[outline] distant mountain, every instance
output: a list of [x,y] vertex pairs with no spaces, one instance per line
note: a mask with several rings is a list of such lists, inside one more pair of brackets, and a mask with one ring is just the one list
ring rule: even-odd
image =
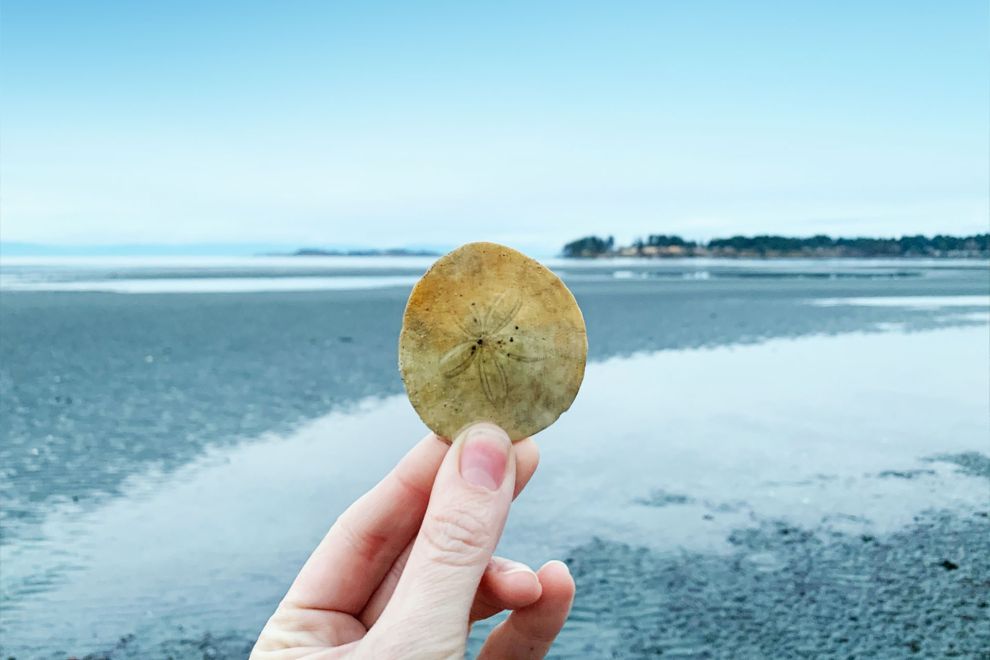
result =
[[169,257],[200,256],[204,257],[269,256],[438,256],[448,250],[432,246],[416,246],[401,248],[379,249],[356,245],[339,245],[326,248],[309,248],[297,249],[286,244],[270,243],[200,243],[176,244],[58,244],[0,241],[0,256],[7,257]]
[[399,248],[379,249],[356,249],[344,250],[334,249],[302,248],[285,256],[424,256],[431,257],[440,256],[442,252],[430,250]]

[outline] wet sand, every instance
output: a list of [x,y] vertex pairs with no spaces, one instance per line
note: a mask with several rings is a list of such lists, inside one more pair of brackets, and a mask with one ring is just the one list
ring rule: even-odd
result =
[[[168,470],[184,464],[208,446],[228,445],[269,432],[285,432],[299,422],[366,398],[402,392],[396,365],[396,342],[407,291],[404,287],[373,290],[288,293],[121,295],[116,294],[4,292],[0,297],[0,433],[4,440],[0,449],[0,517],[4,535],[19,534],[23,524],[37,523],[50,500],[95,501],[117,492],[127,476],[149,468]],[[965,322],[933,316],[929,310],[856,305],[824,307],[808,304],[810,300],[848,296],[928,296],[985,295],[990,288],[986,273],[976,272],[930,279],[876,280],[773,280],[578,282],[571,285],[587,320],[591,361],[643,352],[756,342],[771,338],[882,329],[893,323],[920,329]]]
[[606,658],[621,657],[772,658],[795,657],[889,658],[894,657],[986,657],[990,645],[990,560],[986,551],[990,528],[986,510],[963,517],[942,512],[927,514],[901,532],[879,537],[868,534],[849,535],[827,529],[803,529],[782,521],[762,521],[756,529],[737,530],[729,539],[736,549],[728,556],[658,553],[645,548],[596,539],[575,549],[568,559],[580,594],[570,621],[591,628],[599,634],[582,636],[586,643],[573,657]]
[[[4,292],[0,297],[0,416],[4,553],[18,574],[5,576],[3,653],[24,657],[222,657],[242,657],[257,627],[328,518],[379,474],[416,432],[416,419],[401,408],[401,387],[395,367],[395,342],[406,289],[265,294],[136,295]],[[806,485],[788,486],[800,498],[820,491],[823,504],[813,515],[774,508],[765,482],[708,484],[718,496],[678,482],[668,468],[623,478],[635,491],[618,490],[616,473],[585,484],[603,495],[596,513],[552,534],[553,547],[530,543],[527,530],[547,526],[539,511],[572,506],[558,484],[591,458],[551,432],[574,435],[583,422],[580,396],[574,410],[547,434],[541,474],[507,532],[506,551],[533,562],[557,552],[569,558],[581,593],[557,657],[726,657],[815,655],[822,649],[857,657],[958,654],[971,657],[990,642],[976,594],[990,583],[986,538],[986,457],[973,428],[940,417],[899,456],[882,452],[860,456],[870,476],[849,486],[850,466],[829,470],[826,453],[804,470]],[[908,337],[987,328],[985,304],[938,309],[908,305],[812,304],[812,300],[876,296],[986,296],[990,291],[985,271],[921,278],[574,281],[571,285],[585,313],[599,381],[614,390],[616,380],[700,371],[698,381],[723,378],[724,350],[786,339],[849,336]],[[326,509],[298,516],[284,546],[251,548],[258,555],[217,574],[223,598],[239,593],[244,603],[226,612],[220,606],[197,614],[188,600],[195,589],[209,589],[210,564],[188,577],[189,587],[163,588],[164,613],[147,601],[159,624],[135,617],[125,584],[112,593],[125,599],[87,643],[81,641],[105,588],[100,565],[118,565],[122,558],[100,544],[139,549],[148,539],[125,537],[160,515],[161,542],[206,552],[205,527],[171,525],[167,506],[184,500],[172,491],[208,472],[231,493],[254,471],[223,467],[254,447],[263,452],[252,465],[271,465],[289,450],[277,439],[334,410],[333,431],[363,438],[374,434],[359,412],[371,406],[374,430],[397,435],[349,479],[327,485],[336,468],[312,476],[300,506]],[[693,431],[691,443],[725,433],[755,440],[775,427],[775,412],[763,411],[756,431],[745,417],[731,418],[717,398],[739,391],[737,384],[696,403],[709,422]],[[908,416],[886,429],[865,410],[834,428],[808,429],[809,440],[845,434],[905,433],[925,423]],[[54,642],[46,630],[23,628],[33,607],[53,607],[48,591],[73,623]],[[907,503],[888,519],[869,505],[840,504],[843,492]],[[77,541],[96,559],[73,559],[62,572],[44,564]],[[651,366],[636,356],[715,348]],[[320,442],[300,449],[300,455],[333,457],[324,428]],[[267,507],[244,494],[242,514],[268,520]],[[796,381],[781,385],[820,396],[832,390]],[[692,424],[671,408],[660,426]],[[872,520],[830,520],[831,507]],[[800,429],[800,412],[781,412],[781,423]],[[963,461],[931,460],[941,445]],[[878,395],[878,411],[897,410],[896,400]],[[188,497],[223,504],[221,490]],[[636,431],[616,419],[617,442]],[[585,403],[605,406],[590,382]],[[708,456],[687,472],[702,479]],[[160,509],[149,509],[158,488],[163,489]],[[804,373],[798,363],[780,379]],[[245,522],[228,507],[229,524]],[[154,591],[155,580],[135,587]],[[282,511],[292,500],[273,500]],[[943,423],[946,438],[932,437]],[[737,377],[750,373],[742,362]]]

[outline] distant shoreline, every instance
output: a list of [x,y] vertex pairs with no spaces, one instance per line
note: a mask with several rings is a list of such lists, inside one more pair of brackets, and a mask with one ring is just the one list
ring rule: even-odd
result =
[[616,253],[589,255],[560,255],[560,258],[577,261],[592,261],[606,259],[653,259],[657,260],[678,259],[695,259],[758,260],[772,261],[777,260],[796,260],[819,261],[834,259],[864,260],[891,260],[908,262],[934,259],[939,260],[990,260],[990,254],[976,254],[910,255],[870,254],[865,255],[788,253],[775,254],[745,253],[726,254],[713,252],[707,253],[698,253],[689,254],[622,254]]
[[715,238],[705,242],[686,240],[676,235],[651,235],[644,239],[640,238],[625,247],[616,245],[613,237],[587,236],[564,245],[561,256],[565,258],[690,258],[695,257],[737,259],[830,259],[841,258],[864,259],[941,259],[990,259],[990,233],[967,236],[936,235],[931,237],[919,235],[896,238],[841,237],[835,238],[825,235],[806,237],[789,237],[776,235],[738,236],[727,238]]
[[290,253],[267,253],[259,256],[318,257],[322,256],[335,257],[343,256],[350,257],[438,257],[442,254],[435,251],[406,249],[402,248],[382,249],[329,250],[313,248],[302,248]]
[[297,256],[406,257],[437,257],[447,251],[443,245],[418,247],[378,248],[346,245],[326,248],[300,247],[296,244],[262,243],[114,244],[51,244],[10,241],[0,241],[0,258],[23,257],[40,258],[69,257],[73,258],[116,257],[140,258],[145,257],[291,257]]

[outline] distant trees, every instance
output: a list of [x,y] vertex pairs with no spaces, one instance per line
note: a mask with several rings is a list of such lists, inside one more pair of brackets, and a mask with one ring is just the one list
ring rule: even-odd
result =
[[806,248],[824,247],[830,239],[826,236],[816,236],[809,239],[804,239],[770,235],[761,235],[750,237],[736,235],[730,238],[718,239],[712,239],[708,244],[709,250],[716,250],[765,255],[769,253],[788,253],[799,252]]
[[567,244],[562,253],[567,257],[589,257],[609,255],[682,256],[802,257],[971,257],[990,258],[990,233],[960,237],[940,234],[932,237],[917,235],[894,238],[835,238],[821,234],[805,238],[774,235],[736,236],[712,239],[706,243],[686,240],[677,235],[653,234],[644,239],[638,237],[627,247],[616,247],[612,235],[605,239],[589,236]]
[[646,246],[657,247],[694,247],[698,245],[695,241],[685,241],[682,237],[675,235],[666,235],[661,234],[657,235],[649,235],[645,243]]
[[769,235],[761,235],[752,237],[738,236],[722,239],[713,239],[706,245],[712,252],[756,254],[766,256],[781,254],[801,256],[833,255],[854,257],[947,256],[964,256],[964,252],[972,256],[988,252],[989,233],[967,237],[958,237],[939,235],[929,238],[923,235],[905,236],[898,238],[834,238],[824,235],[818,235],[808,238],[797,238]]
[[600,256],[612,252],[614,245],[614,236],[609,236],[604,239],[597,236],[589,236],[573,241],[565,245],[563,249],[563,256],[568,257],[589,257]]

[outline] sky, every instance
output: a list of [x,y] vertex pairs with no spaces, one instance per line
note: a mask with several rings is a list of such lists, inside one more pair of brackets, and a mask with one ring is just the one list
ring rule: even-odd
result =
[[540,253],[585,234],[613,234],[620,243],[651,233],[675,233],[694,239],[753,233],[864,235],[976,233],[990,226],[990,10],[985,0],[782,2],[647,1],[587,2],[332,2],[297,0],[182,2],[1,0],[0,5],[0,240],[58,244],[229,244],[430,246],[491,239]]

